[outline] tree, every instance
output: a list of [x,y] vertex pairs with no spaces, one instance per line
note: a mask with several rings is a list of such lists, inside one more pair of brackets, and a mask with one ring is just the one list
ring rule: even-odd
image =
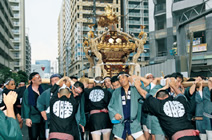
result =
[[21,70],[19,71],[18,72],[18,76],[20,79],[19,78],[20,81],[18,82],[23,82],[27,83],[28,81],[28,77],[27,73]]
[[8,78],[12,78],[14,79],[16,84],[21,83],[19,82],[23,82],[27,83],[28,81],[28,75],[26,74],[27,73],[21,70],[17,72],[14,72],[7,67],[3,66],[0,66],[0,84],[3,84]]
[[6,79],[11,77],[12,79],[12,72],[9,68],[4,66],[0,66],[0,83],[4,83]]

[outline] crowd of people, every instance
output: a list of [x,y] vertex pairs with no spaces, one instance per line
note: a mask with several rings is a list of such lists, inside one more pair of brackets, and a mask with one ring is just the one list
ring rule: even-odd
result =
[[[188,87],[184,87],[182,83],[184,79],[182,74],[178,73],[174,73],[163,77],[155,77],[150,72],[144,76],[129,75],[127,72],[121,72],[117,75],[112,77],[95,77],[91,83],[91,79],[84,77],[79,78],[75,77],[63,77],[58,74],[53,74],[50,78],[50,83],[49,88],[45,89],[42,84],[42,80],[38,72],[30,73],[28,85],[22,82],[16,86],[14,79],[8,78],[0,87],[0,127],[0,139],[5,140],[22,140],[22,135],[21,130],[24,124],[28,127],[28,132],[29,140],[49,140],[47,139],[56,140],[114,140],[187,140],[212,140],[212,77],[207,78],[200,76],[188,79],[192,84]],[[207,85],[203,84],[207,81]]]

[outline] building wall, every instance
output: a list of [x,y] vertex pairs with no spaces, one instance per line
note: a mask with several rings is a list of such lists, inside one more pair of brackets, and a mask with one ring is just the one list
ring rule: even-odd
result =
[[59,68],[59,73],[66,73],[64,74],[68,75],[68,67],[69,63],[68,63],[70,59],[69,58],[69,51],[67,50],[70,50],[70,35],[71,29],[70,29],[72,25],[70,23],[72,19],[71,18],[70,11],[71,13],[71,6],[70,8],[71,1],[69,0],[63,0],[62,3],[62,4],[59,17],[58,20],[58,52],[59,58],[58,56]]
[[59,69],[58,67],[59,73],[63,73],[63,62],[62,58],[63,54],[63,27],[62,29],[63,25],[62,12],[62,11],[61,9],[58,21],[58,63]]
[[13,23],[14,27],[13,29],[14,37],[13,41],[14,47],[13,53],[14,57],[14,69],[17,70],[21,70],[26,71],[26,60],[25,62],[26,54],[25,37],[25,0],[9,0],[13,13]]
[[[188,48],[189,40],[188,33],[192,31],[195,39],[200,38],[200,45],[207,44],[207,49],[203,51],[195,52],[192,53],[192,72],[199,71],[210,71],[211,62],[211,58],[210,54],[212,50],[210,46],[212,45],[212,41],[211,37],[212,33],[212,27],[211,23],[212,21],[211,14],[207,15],[188,24],[182,28],[178,28],[179,23],[186,19],[182,14],[194,7],[198,12],[210,9],[212,6],[211,0],[205,3],[201,0],[149,0],[149,8],[154,10],[154,16],[152,16],[152,11],[150,11],[149,16],[150,25],[155,25],[155,28],[150,28],[149,38],[150,42],[150,64],[156,64],[165,62],[167,59],[176,58],[176,61],[180,61],[181,68],[176,66],[177,71],[187,70],[183,68],[183,62],[186,66],[188,63]],[[177,50],[177,56],[171,56],[170,51],[174,47],[178,47]],[[186,13],[187,17],[191,16],[195,17],[195,12],[191,13]],[[177,46],[174,45],[174,41],[178,43]],[[178,34],[180,31],[181,35],[179,37]]]
[[13,14],[11,7],[8,1],[9,0],[1,0],[0,3],[0,37],[0,67],[4,66],[8,67],[13,70],[14,68],[14,63],[12,63],[13,61],[13,55],[11,51],[13,48],[13,44],[11,40],[12,40],[14,36],[13,37],[12,27],[13,29],[13,24],[12,20]]

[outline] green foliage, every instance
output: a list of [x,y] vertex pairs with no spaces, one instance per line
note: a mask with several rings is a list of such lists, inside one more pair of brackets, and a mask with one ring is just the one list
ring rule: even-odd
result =
[[25,73],[27,72],[25,72],[21,70],[17,72],[18,74],[19,79],[20,77],[20,82],[24,82],[27,83],[28,81],[28,75]]
[[0,84],[5,82],[5,80],[9,78],[13,78],[15,81],[16,85],[21,82],[23,82],[27,83],[28,81],[28,74],[27,76],[26,72],[19,70],[21,71],[15,72],[11,70],[7,67],[1,66],[0,69]]
[[4,83],[6,79],[12,76],[12,73],[9,68],[2,66],[0,68],[0,83]]

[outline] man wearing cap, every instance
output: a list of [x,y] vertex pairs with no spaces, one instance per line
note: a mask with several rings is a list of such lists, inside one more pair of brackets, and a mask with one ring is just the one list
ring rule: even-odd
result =
[[86,103],[85,103],[88,107],[88,111],[90,112],[90,116],[89,123],[91,133],[93,140],[100,140],[101,138],[102,133],[103,135],[103,140],[109,140],[111,131],[111,125],[108,113],[108,111],[107,107],[109,103],[111,97],[111,93],[105,89],[102,88],[104,81],[102,77],[96,77],[94,81],[94,87],[91,89],[89,91],[86,95],[85,93],[85,99]]
[[79,104],[78,103],[74,97],[74,94],[72,94],[69,87],[71,86],[67,84],[67,81],[64,81],[63,85],[59,89],[57,94],[55,94],[51,97],[50,104],[50,132],[49,139],[55,139],[78,140],[79,138],[79,132],[77,122],[75,116]]
[[138,103],[138,99],[141,98],[140,94],[139,94],[134,86],[130,86],[128,78],[130,76],[125,72],[120,72],[118,75],[119,83],[120,81],[121,86],[122,87],[118,88],[113,92],[112,97],[108,106],[110,118],[114,124],[113,127],[113,135],[114,133],[116,139],[121,140],[125,140],[127,137],[127,140],[134,140],[132,139],[141,140],[145,140],[145,138],[142,131],[140,123],[141,113],[141,104]]
[[[46,132],[45,134],[47,139],[48,139],[49,131],[49,125],[48,127],[50,118],[49,114],[50,116],[49,112],[50,113],[49,107],[51,95],[51,88],[50,88],[46,90],[38,97],[37,103],[37,107],[39,111],[40,111],[42,116],[45,121],[45,126]],[[56,82],[60,80],[61,76],[58,74],[53,74],[50,78],[50,82],[52,87]]]
[[38,97],[43,93],[43,88],[41,87],[41,83],[42,81],[40,76],[38,72],[34,72],[30,74],[29,79],[31,82],[27,89],[25,91],[23,97],[22,109],[23,113],[23,118],[27,119],[26,120],[26,124],[28,127],[28,131],[30,140],[37,140],[38,136],[40,140],[45,140],[45,124],[39,111],[36,106]]

